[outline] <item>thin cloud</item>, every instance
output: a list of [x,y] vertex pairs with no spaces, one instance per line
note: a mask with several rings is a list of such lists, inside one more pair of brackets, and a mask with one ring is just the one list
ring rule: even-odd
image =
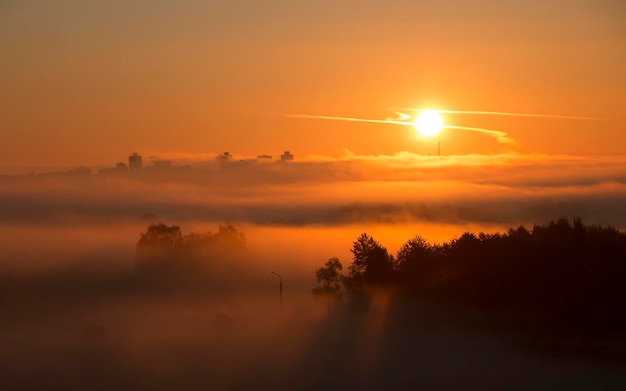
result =
[[498,142],[502,143],[511,144],[515,144],[519,142],[509,137],[507,133],[505,132],[483,128],[462,126],[444,125],[443,127],[447,129],[452,129],[467,130],[471,131],[485,134],[496,138]]
[[383,124],[388,124],[408,126],[414,126],[413,122],[405,121],[401,120],[387,119],[383,120],[369,119],[365,119],[353,117],[326,116],[320,115],[289,114],[288,114],[284,116],[290,118],[315,119],[319,119],[334,120],[350,122],[374,123]]
[[[407,126],[415,126],[414,122],[410,120],[412,116],[406,112],[418,113],[427,110],[419,108],[390,108],[389,110],[398,116],[395,118],[388,118],[383,120],[352,117],[298,114],[288,114],[284,116],[289,118],[312,119],[319,119],[340,121],[383,124]],[[471,110],[445,110],[427,109],[440,113],[468,115],[481,115],[498,116],[519,117],[576,120],[604,121],[608,120],[604,118],[585,116],[578,116],[554,114],[520,113],[512,112],[479,111]],[[489,129],[478,127],[471,127],[456,125],[443,125],[447,129],[465,130],[479,133],[493,137],[499,142],[505,144],[519,144],[519,142],[510,137],[506,132],[499,130]]]
[[[609,119],[605,118],[588,116],[577,116],[569,115],[549,114],[528,113],[508,112],[486,111],[466,110],[443,110],[431,109],[439,113],[450,114],[479,115],[500,116],[518,117],[541,118],[561,119],[578,120],[601,121],[606,121]],[[421,112],[428,109],[402,108],[393,108],[392,110],[415,112]]]
[[[408,114],[393,110],[392,111],[399,116],[396,118],[388,118],[384,120],[368,119],[353,117],[330,116],[318,115],[292,114],[288,114],[285,116],[289,118],[312,119],[319,119],[351,122],[370,123],[409,126],[415,126],[415,122],[408,120],[412,117]],[[506,132],[482,128],[448,125],[444,125],[443,128],[471,131],[487,135],[495,138],[499,143],[512,144],[517,143],[514,139],[510,138]]]

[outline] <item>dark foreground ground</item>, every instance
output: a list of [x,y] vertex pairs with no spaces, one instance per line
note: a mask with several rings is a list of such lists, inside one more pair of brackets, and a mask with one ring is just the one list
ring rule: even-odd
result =
[[308,292],[287,295],[282,312],[278,307],[275,292],[241,296],[208,294],[128,293],[112,296],[4,292],[0,304],[0,390],[388,390],[420,389],[431,390],[626,390],[626,345],[623,340],[596,341],[578,340],[574,337],[538,336],[535,329],[492,327],[484,325],[470,311],[445,309],[434,305],[394,299],[385,293],[375,294],[370,302],[329,308],[324,302],[316,303]]

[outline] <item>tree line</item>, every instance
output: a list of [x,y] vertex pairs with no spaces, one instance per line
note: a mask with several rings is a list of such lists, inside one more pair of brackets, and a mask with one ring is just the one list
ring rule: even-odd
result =
[[217,232],[193,233],[183,235],[181,228],[175,225],[170,226],[162,223],[150,225],[145,232],[141,234],[136,248],[135,267],[136,271],[162,271],[181,270],[198,271],[210,265],[208,261],[231,257],[243,253],[246,248],[246,236],[231,225],[220,225]]
[[488,234],[467,232],[442,244],[430,243],[419,235],[409,239],[394,256],[380,243],[364,232],[352,244],[352,261],[344,275],[340,259],[332,258],[316,271],[317,285],[312,293],[340,300],[346,295],[362,295],[372,288],[380,287],[391,288],[406,295],[439,301],[491,313],[505,313],[520,317],[529,317],[547,327],[568,325],[587,332],[626,332],[626,234],[611,226],[585,225],[577,217],[572,221],[562,218],[544,225],[534,225],[530,230],[522,226],[510,229],[505,233]]
[[[394,254],[367,233],[361,234],[352,244],[352,261],[345,270],[339,258],[332,258],[314,272],[318,284],[313,290],[315,297],[324,298],[328,303],[344,301],[348,298],[367,298],[369,291],[384,289],[410,299],[429,300],[461,307],[482,313],[502,315],[517,322],[531,321],[543,329],[553,328],[561,332],[570,329],[590,333],[622,333],[626,331],[626,233],[611,226],[584,225],[580,219],[562,218],[543,225],[535,225],[529,229],[523,226],[492,234],[467,232],[444,243],[430,243],[419,235],[410,239]],[[218,282],[222,271],[217,264],[243,266],[240,262],[230,262],[236,259],[242,260],[247,257],[245,236],[230,225],[220,226],[217,232],[183,234],[179,226],[153,223],[140,237],[136,248],[135,265],[139,275],[146,272],[169,278],[179,276],[211,276]]]

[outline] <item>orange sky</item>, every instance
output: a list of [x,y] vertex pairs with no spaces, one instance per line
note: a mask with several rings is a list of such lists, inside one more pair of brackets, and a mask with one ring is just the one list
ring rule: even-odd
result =
[[444,154],[517,152],[521,153],[626,154],[626,26],[626,6],[615,0],[477,1],[450,0],[434,1],[301,1],[160,1],[54,2],[37,0],[1,2],[0,8],[0,166],[104,164],[122,160],[133,150],[169,153],[211,153],[225,151],[251,155],[291,150],[298,156],[333,153],[344,148],[358,154],[435,153],[433,144],[409,139],[412,129],[396,126],[283,118],[286,113],[349,116],[380,119],[388,117],[387,107],[429,107],[443,109],[506,111],[598,116],[610,119],[602,122],[543,119],[446,116],[446,123],[505,130],[524,146],[513,148],[496,143],[495,139],[465,131],[446,130],[440,137]]

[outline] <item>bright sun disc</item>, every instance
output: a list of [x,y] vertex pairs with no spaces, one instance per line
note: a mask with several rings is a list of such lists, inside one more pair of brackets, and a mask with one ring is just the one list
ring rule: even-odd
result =
[[437,111],[431,110],[424,110],[416,117],[414,125],[418,133],[423,136],[430,137],[437,135],[441,131],[443,127],[443,120],[441,116]]

